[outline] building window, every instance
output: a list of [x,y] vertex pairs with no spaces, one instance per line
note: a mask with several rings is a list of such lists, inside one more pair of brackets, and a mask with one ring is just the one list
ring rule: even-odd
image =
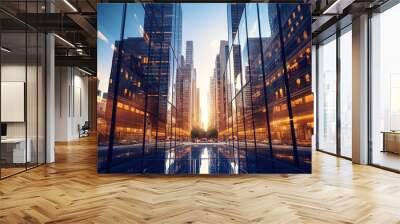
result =
[[398,56],[398,52],[400,52],[400,45],[398,41],[398,30],[394,27],[398,27],[398,21],[400,21],[400,4],[399,4],[379,14],[374,15],[371,19],[371,41],[371,72],[370,115],[370,123],[371,151],[371,161],[373,164],[397,170],[400,170],[400,102],[398,97],[400,94],[400,70]]
[[336,67],[336,36],[333,36],[326,41],[319,45],[317,55],[318,53],[318,97],[318,131],[318,149],[332,153],[336,153],[336,132],[337,134],[336,123],[336,78],[337,74]]
[[345,157],[352,158],[352,36],[351,25],[347,30],[343,31],[340,38],[340,154]]

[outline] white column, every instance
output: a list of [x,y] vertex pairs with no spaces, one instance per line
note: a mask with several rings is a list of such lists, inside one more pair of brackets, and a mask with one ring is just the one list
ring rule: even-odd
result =
[[70,141],[71,125],[72,121],[71,120],[71,115],[72,111],[70,105],[72,99],[71,95],[72,71],[72,67],[59,66],[55,68],[55,119],[55,141]]
[[352,93],[353,97],[352,102],[352,159],[354,163],[361,164],[368,164],[368,15],[362,15],[361,16],[353,19],[352,28],[352,71],[353,75],[352,80]]
[[46,147],[46,163],[51,163],[55,161],[55,147],[54,143],[55,129],[55,49],[54,34],[47,34],[46,39],[46,61],[47,65],[46,70]]
[[317,86],[316,80],[317,82],[316,75],[317,74],[316,67],[317,63],[316,58],[316,46],[314,45],[312,45],[312,92],[314,97],[314,101],[313,105],[314,115],[313,121],[314,123],[312,141],[312,150],[316,150],[316,132],[317,134],[316,125],[316,117],[315,115],[318,113],[316,105],[316,95],[317,97],[316,88],[316,84]]

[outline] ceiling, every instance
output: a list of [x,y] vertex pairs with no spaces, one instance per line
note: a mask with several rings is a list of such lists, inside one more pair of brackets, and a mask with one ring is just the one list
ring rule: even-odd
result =
[[44,32],[51,32],[56,34],[55,39],[55,60],[56,66],[61,65],[77,66],[93,74],[96,74],[96,42],[97,26],[96,6],[99,1],[95,0],[53,0],[49,1],[41,0],[1,0],[0,5],[0,16],[3,44],[3,46],[14,50],[9,53],[10,58],[16,59],[20,56],[28,54],[30,58],[35,50],[34,45],[28,44],[27,53],[23,50],[25,46],[25,34],[26,30],[30,38],[29,33]]
[[[71,65],[80,67],[88,71],[93,74],[96,74],[96,43],[97,27],[96,4],[102,2],[118,2],[114,0],[47,0],[47,6],[45,0],[1,0],[0,5],[0,14],[1,28],[3,33],[8,33],[5,38],[10,38],[7,42],[15,39],[14,48],[19,49],[18,44],[24,45],[24,41],[17,37],[17,34],[26,31],[52,32],[56,33],[55,43],[56,65]],[[353,16],[366,11],[377,7],[388,0],[283,0],[277,0],[274,2],[290,2],[297,3],[302,2],[309,3],[311,7],[313,19],[312,29],[313,33],[313,38],[319,36],[343,18],[347,16]],[[28,55],[31,50],[28,47]]]

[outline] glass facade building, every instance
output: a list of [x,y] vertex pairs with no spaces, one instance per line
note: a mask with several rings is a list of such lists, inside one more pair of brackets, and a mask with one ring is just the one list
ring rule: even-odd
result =
[[313,132],[313,95],[311,91],[311,16],[308,6],[304,4],[264,4],[249,3],[245,4],[228,4],[229,57],[226,66],[225,74],[228,89],[226,93],[227,102],[227,130],[224,137],[236,151],[238,158],[239,170],[247,170],[247,172],[274,172],[274,165],[280,166],[279,172],[311,172],[311,140]]
[[177,116],[177,125],[181,133],[180,137],[182,141],[190,141],[190,131],[192,127],[192,102],[193,95],[192,97],[193,91],[192,93],[193,88],[192,83],[192,68],[191,64],[185,64],[180,67],[178,74],[177,72],[176,93],[177,102],[176,105],[177,111],[180,116]]
[[[99,75],[98,108],[98,172],[163,172],[165,167],[158,162],[174,154],[173,149],[179,144],[178,140],[186,133],[177,125],[176,90],[176,77],[179,72],[181,63],[182,33],[182,10],[180,4],[99,4],[98,9],[99,32],[108,37],[106,41],[98,38],[98,46],[102,54],[98,58]],[[107,21],[112,17],[114,21]]]

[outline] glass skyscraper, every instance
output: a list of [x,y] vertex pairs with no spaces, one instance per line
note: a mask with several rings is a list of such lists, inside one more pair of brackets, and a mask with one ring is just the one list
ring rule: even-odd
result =
[[299,172],[311,173],[311,140],[313,128],[313,97],[311,89],[311,17],[307,4],[265,4],[247,3],[245,4],[228,4],[229,59],[226,65],[225,76],[228,81],[228,90],[226,95],[228,99],[227,128],[223,133],[230,133],[224,138],[229,140],[229,144],[238,151],[239,161],[239,169],[244,169],[248,172],[271,169],[274,164],[282,164],[281,172]]
[[[180,4],[125,4],[99,4],[99,20],[103,21],[99,27],[100,32],[106,33],[110,36],[114,36],[115,42],[111,45],[112,51],[101,51],[110,54],[110,73],[107,90],[99,95],[98,104],[98,141],[99,149],[98,168],[99,172],[164,172],[164,164],[158,162],[164,158],[165,152],[179,145],[178,139],[182,132],[178,127],[176,121],[177,110],[176,105],[176,78],[180,68],[182,43],[182,10]],[[105,21],[107,16],[112,15],[119,24],[110,24]]]

